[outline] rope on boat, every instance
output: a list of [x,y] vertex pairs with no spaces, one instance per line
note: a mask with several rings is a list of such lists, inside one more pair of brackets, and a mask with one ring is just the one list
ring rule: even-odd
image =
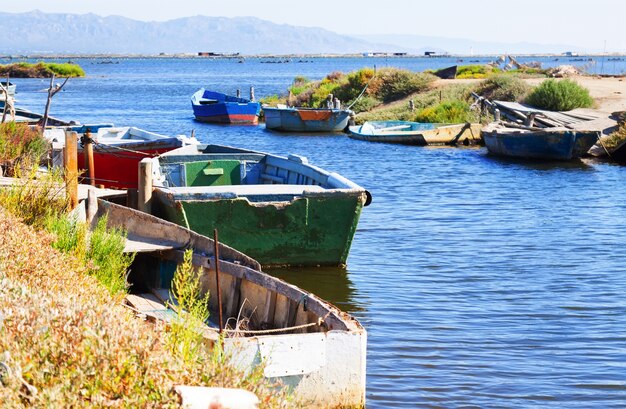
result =
[[351,109],[352,107],[363,95],[372,81],[376,76],[376,67],[374,64],[374,75],[370,79],[361,92],[357,97],[346,109]]

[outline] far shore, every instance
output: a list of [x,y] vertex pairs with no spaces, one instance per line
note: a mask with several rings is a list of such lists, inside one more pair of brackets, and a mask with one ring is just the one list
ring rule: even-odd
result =
[[198,55],[198,53],[169,53],[149,54],[85,53],[58,53],[0,54],[0,59],[135,59],[160,58],[218,59],[259,59],[324,58],[340,58],[391,59],[420,58],[428,59],[445,58],[470,59],[485,58],[503,55],[509,55],[517,58],[521,57],[554,58],[564,59],[564,61],[588,57],[597,58],[607,57],[612,58],[626,57],[626,54],[612,53],[599,53],[568,55],[553,53],[522,54],[506,53],[478,54],[436,54],[431,56],[414,54],[395,53],[391,52],[387,53],[382,52],[375,55],[353,54],[259,54],[247,55],[236,53],[204,53],[209,55]]

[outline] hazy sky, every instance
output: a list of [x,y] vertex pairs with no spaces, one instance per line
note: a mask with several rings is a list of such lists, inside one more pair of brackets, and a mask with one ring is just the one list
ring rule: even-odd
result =
[[501,0],[438,0],[434,1],[404,0],[360,0],[356,1],[316,0],[309,1],[251,0],[24,0],[18,1],[0,0],[0,12],[23,12],[38,9],[45,12],[92,13],[104,16],[119,15],[145,21],[156,20],[160,21],[195,15],[218,16],[252,16],[278,23],[301,26],[320,27],[342,34],[411,34],[509,43],[528,42],[543,44],[565,44],[602,51],[606,45],[606,51],[626,51],[626,0],[527,0],[520,2]]

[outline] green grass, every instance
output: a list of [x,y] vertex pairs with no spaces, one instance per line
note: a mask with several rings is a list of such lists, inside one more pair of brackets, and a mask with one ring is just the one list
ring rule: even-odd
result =
[[496,74],[482,81],[476,88],[476,93],[490,100],[512,101],[519,102],[523,100],[530,91],[531,87],[527,85],[524,81],[517,76],[506,74]]
[[452,101],[445,101],[437,105],[421,109],[416,115],[414,120],[418,122],[443,123],[454,123],[471,122],[470,118],[472,114],[469,109],[469,104],[465,102],[457,100]]
[[491,75],[502,72],[499,68],[495,67],[491,67],[486,65],[467,65],[463,66],[458,66],[456,78],[459,79],[469,79],[473,78],[478,79],[486,78]]
[[544,81],[530,92],[525,101],[528,104],[541,109],[556,111],[566,111],[578,108],[589,108],[593,106],[594,102],[587,89],[581,86],[574,81],[567,79],[559,80],[549,79]]

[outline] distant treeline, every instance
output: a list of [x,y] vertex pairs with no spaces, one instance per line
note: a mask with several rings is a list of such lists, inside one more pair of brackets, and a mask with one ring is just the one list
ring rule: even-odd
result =
[[46,62],[31,63],[21,62],[12,64],[0,65],[0,77],[10,76],[12,78],[49,78],[53,75],[63,77],[85,77],[85,72],[79,65],[72,63],[44,63]]

